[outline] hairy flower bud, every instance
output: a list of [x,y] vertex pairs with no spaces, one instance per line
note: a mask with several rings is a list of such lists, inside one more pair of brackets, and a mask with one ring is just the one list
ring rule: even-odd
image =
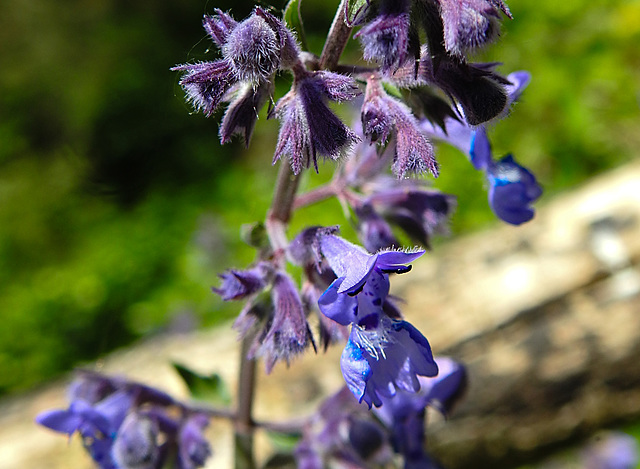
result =
[[222,49],[223,56],[232,63],[240,80],[255,83],[268,78],[279,67],[279,48],[276,33],[261,16],[254,13],[235,27],[230,33]]
[[156,463],[159,453],[157,442],[158,429],[157,424],[148,417],[135,412],[127,416],[119,430],[112,447],[112,457],[118,468],[125,469],[152,469],[156,467]]

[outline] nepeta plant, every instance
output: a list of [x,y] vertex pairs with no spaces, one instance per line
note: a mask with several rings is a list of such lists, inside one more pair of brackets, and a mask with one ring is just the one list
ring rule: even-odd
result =
[[[280,120],[280,129],[271,164],[280,164],[272,205],[263,224],[266,234],[253,265],[220,273],[220,284],[212,289],[224,300],[245,302],[233,326],[241,337],[243,350],[235,410],[197,408],[144,385],[83,371],[71,390],[69,409],[44,412],[36,421],[63,434],[79,433],[87,450],[100,468],[202,468],[212,451],[202,432],[213,418],[226,418],[235,421],[237,468],[255,468],[252,446],[254,432],[262,427],[283,429],[283,424],[255,423],[252,414],[256,362],[263,360],[267,374],[280,362],[291,363],[298,354],[344,342],[340,366],[347,386],[321,405],[320,410],[295,430],[302,436],[293,454],[299,468],[387,466],[400,457],[406,468],[439,467],[425,450],[425,408],[431,405],[446,415],[466,387],[465,367],[449,358],[434,358],[427,338],[402,316],[398,300],[390,294],[391,277],[409,272],[435,235],[446,233],[456,198],[433,189],[431,182],[440,173],[432,141],[443,141],[458,147],[487,178],[489,206],[502,221],[516,225],[530,220],[541,190],[533,174],[508,155],[495,161],[486,128],[506,116],[530,79],[525,71],[499,76],[493,64],[469,63],[466,55],[497,38],[501,16],[512,16],[501,0],[342,0],[320,58],[301,48],[298,41],[305,38],[300,25],[297,32],[275,12],[259,7],[241,21],[218,9],[203,18],[204,29],[220,52],[215,61],[181,64],[171,70],[181,73],[180,84],[193,108],[208,117],[226,105],[219,130],[221,144],[239,135],[248,146],[261,109],[270,102],[267,117]],[[339,236],[338,227],[310,226],[298,234],[286,232],[293,211],[330,197],[337,197],[353,216],[363,248]],[[318,157],[336,161],[332,182],[298,195],[299,178],[309,167],[318,172]],[[340,63],[341,54],[354,31],[368,66]],[[294,78],[290,90],[274,104],[275,75],[288,72]],[[345,124],[328,103],[346,103],[355,119]],[[292,18],[300,0],[291,0],[283,17]],[[299,266],[303,278],[292,277],[291,265]]]

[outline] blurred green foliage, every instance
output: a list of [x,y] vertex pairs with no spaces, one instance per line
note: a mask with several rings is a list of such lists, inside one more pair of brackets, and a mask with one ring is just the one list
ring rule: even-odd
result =
[[[270,166],[278,125],[261,115],[249,153],[238,143],[221,148],[217,140],[217,119],[193,115],[170,67],[178,63],[207,59],[215,55],[200,25],[201,15],[219,7],[242,19],[252,8],[251,2],[75,0],[62,4],[48,0],[24,0],[6,4],[0,17],[0,265],[0,393],[26,389],[73,366],[148,334],[213,324],[236,313],[238,304],[223,304],[208,290],[225,267],[248,265],[254,254],[237,239],[241,224],[262,220],[271,196],[276,169]],[[515,19],[504,23],[502,40],[477,59],[504,62],[501,73],[530,69],[534,79],[512,116],[491,130],[496,154],[515,153],[521,163],[535,171],[550,195],[631,159],[640,145],[639,119],[640,67],[640,2],[616,0],[571,1],[525,0],[509,2]],[[457,151],[442,146],[438,157],[443,171],[435,186],[459,196],[459,208],[452,225],[455,234],[496,222],[486,204],[482,178]],[[321,0],[303,0],[302,11],[311,52],[319,53],[334,12]],[[294,225],[345,223],[337,203],[330,201],[308,209],[294,219]],[[334,164],[328,162],[304,178],[303,187],[315,186],[328,177]],[[278,93],[283,93],[288,79],[285,75]]]

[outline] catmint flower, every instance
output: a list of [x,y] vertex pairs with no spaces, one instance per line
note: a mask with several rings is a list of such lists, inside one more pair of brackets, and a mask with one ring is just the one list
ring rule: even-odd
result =
[[222,280],[222,285],[218,288],[213,287],[212,291],[220,295],[224,301],[244,299],[262,289],[266,286],[267,278],[270,272],[269,264],[261,263],[254,268],[246,270],[230,270],[218,275]]
[[378,61],[381,65],[381,71],[386,72],[392,71],[403,64],[407,60],[410,37],[410,2],[406,0],[382,0],[379,15],[363,26],[355,35],[361,42],[363,50],[363,58],[368,61]]
[[225,113],[219,128],[220,141],[222,145],[231,141],[233,135],[240,135],[243,139],[247,148],[258,117],[258,112],[264,105],[273,93],[274,87],[272,81],[262,81],[256,87],[250,83],[242,83],[238,85],[236,90]]
[[277,361],[284,360],[289,364],[292,358],[302,352],[312,341],[311,333],[307,322],[304,308],[297,289],[291,278],[284,272],[280,271],[275,273],[271,295],[272,299],[272,312],[262,332],[256,339],[249,352],[249,358],[260,356],[264,358],[266,371],[270,372]]
[[145,415],[137,412],[132,412],[126,418],[119,429],[111,450],[113,459],[119,469],[155,469],[159,454],[159,449],[157,443],[157,439],[159,430],[156,422]]
[[295,448],[296,467],[300,469],[322,469],[329,467],[361,468],[380,467],[391,462],[392,454],[387,431],[373,416],[366,406],[359,404],[347,388],[343,387],[339,392],[325,399],[317,411],[303,429],[303,436]]
[[[484,126],[472,127],[452,118],[445,118],[445,129],[426,121],[422,122],[421,127],[429,135],[434,138],[440,139],[458,148],[469,156],[471,162],[476,169],[484,171],[487,176],[489,187],[489,203],[492,210],[499,218],[508,223],[518,225],[528,221],[534,217],[534,211],[531,205],[542,195],[542,190],[535,177],[529,170],[520,165],[509,155],[498,161],[494,161],[490,143]],[[508,107],[516,101],[530,81],[530,76],[528,72],[520,71],[508,75],[509,84],[506,88],[508,95],[507,99]],[[499,117],[507,113],[507,108]]]
[[194,469],[204,466],[207,460],[212,454],[210,445],[203,434],[204,429],[208,426],[209,422],[208,418],[202,414],[194,414],[187,419],[181,426],[178,435],[178,443],[179,449],[178,460],[180,469]]
[[299,174],[301,170],[312,165],[318,171],[317,158],[319,154],[335,160],[348,151],[359,138],[333,112],[327,105],[328,100],[339,102],[353,99],[359,92],[352,78],[327,71],[308,72],[300,65],[294,68],[294,81],[292,89],[278,101],[273,114],[281,121],[281,125],[273,161],[274,165],[282,156],[288,156],[294,174]]
[[436,361],[439,371],[437,376],[431,377],[418,376],[421,388],[418,392],[407,392],[400,390],[392,397],[382,397],[382,406],[373,409],[377,416],[391,431],[391,441],[396,452],[403,455],[406,469],[421,468],[437,468],[441,467],[424,451],[425,429],[425,411],[427,406],[434,407],[446,416],[457,401],[466,388],[467,376],[465,368],[459,363],[447,357],[437,357]]
[[436,234],[447,234],[449,221],[456,206],[456,201],[454,196],[433,190],[429,190],[418,187],[402,187],[398,188],[383,189],[375,192],[367,198],[367,203],[371,205],[389,220],[398,226],[414,240],[425,247],[430,247],[430,239]]
[[133,397],[130,393],[120,390],[104,398],[96,403],[90,403],[81,399],[72,401],[67,410],[54,410],[43,412],[36,417],[37,423],[57,432],[66,434],[70,436],[76,432],[80,434],[85,448],[101,469],[115,469],[116,465],[111,456],[111,451],[116,433],[124,420],[127,413],[133,404]]
[[501,0],[438,0],[444,29],[444,44],[447,51],[454,55],[463,56],[465,52],[475,49],[489,42],[499,34],[499,25],[500,11],[510,18],[512,17],[507,5]]
[[428,341],[419,331],[408,322],[392,320],[384,316],[376,317],[369,316],[368,324],[353,325],[350,336],[341,358],[341,369],[347,385],[359,402],[365,401],[370,407],[382,405],[382,398],[395,396],[397,389],[415,393],[421,388],[417,376],[435,376],[438,372]]
[[499,218],[508,223],[518,225],[533,219],[535,211],[529,206],[542,195],[542,190],[532,173],[522,166],[515,162],[512,155],[507,155],[489,167],[487,172],[489,183],[489,203],[491,208]]
[[371,278],[374,271],[379,274],[402,273],[410,270],[410,266],[406,265],[423,255],[425,250],[416,250],[411,252],[399,251],[383,251],[373,254],[368,253],[363,249],[335,235],[328,235],[321,238],[320,244],[322,253],[337,277],[330,289],[339,294],[346,293],[350,295],[354,295],[361,291],[366,282]]
[[363,133],[374,142],[379,140],[384,144],[393,132],[394,136],[393,143],[395,147],[394,162],[392,168],[398,178],[403,178],[408,173],[420,174],[428,171],[436,178],[439,173],[438,166],[434,156],[433,147],[427,138],[420,130],[418,122],[407,105],[387,94],[384,90],[379,77],[373,75],[368,78],[365,98],[361,112]]
[[[162,391],[117,377],[111,377],[88,371],[82,371],[77,381],[70,386],[71,403],[68,409],[46,411],[36,416],[36,422],[53,430],[70,436],[76,432],[80,434],[84,446],[100,469],[138,469],[162,467],[177,467],[181,469],[194,469],[202,466],[211,451],[201,432],[207,424],[207,416],[190,410],[186,405],[178,402]],[[183,409],[182,416],[175,415],[175,408]],[[166,450],[174,447],[176,452]],[[176,457],[170,462],[169,457]]]

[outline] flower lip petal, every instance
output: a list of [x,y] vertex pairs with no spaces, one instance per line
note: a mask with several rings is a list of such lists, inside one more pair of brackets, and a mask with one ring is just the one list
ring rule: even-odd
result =
[[385,251],[378,253],[376,265],[379,269],[396,271],[400,267],[407,265],[420,257],[425,253],[425,250],[420,249],[412,252],[400,251]]
[[318,300],[318,305],[321,311],[324,315],[342,325],[347,325],[355,322],[357,317],[358,301],[355,297],[348,295],[340,294],[339,289],[345,278],[342,277],[335,280],[326,291],[322,294]]

